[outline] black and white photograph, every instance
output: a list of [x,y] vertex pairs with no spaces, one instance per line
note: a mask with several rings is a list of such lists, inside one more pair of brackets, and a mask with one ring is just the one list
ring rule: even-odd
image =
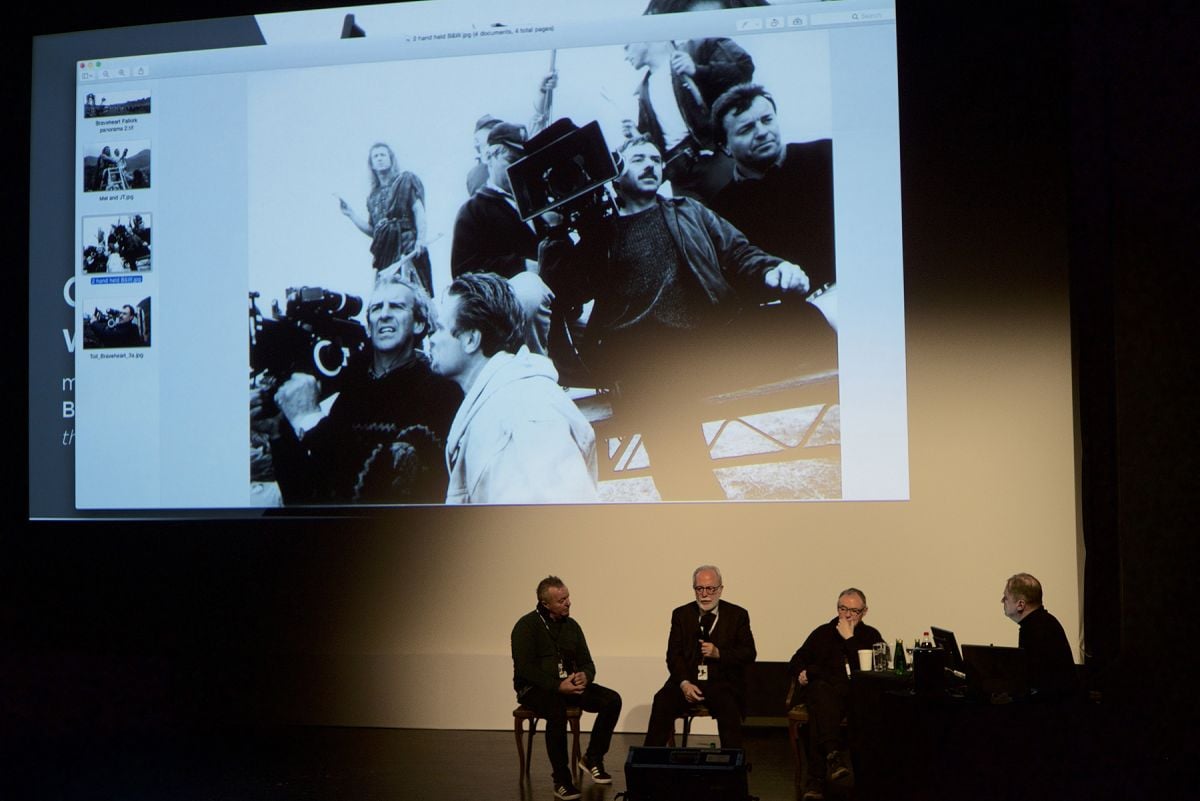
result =
[[98,95],[94,92],[89,92],[85,95],[83,110],[84,118],[99,118],[133,116],[151,113],[151,96],[144,88],[130,91],[125,90],[105,91]]
[[82,225],[82,267],[85,274],[148,272],[152,269],[151,246],[151,214],[146,212],[128,214],[84,217]]
[[84,147],[83,192],[113,192],[149,188],[151,184],[151,153],[149,140],[94,143]]
[[151,299],[147,296],[141,298],[115,301],[111,298],[90,300],[81,306],[85,310],[81,317],[80,325],[84,350],[104,349],[145,348],[151,345]]
[[[833,205],[832,111],[828,38],[808,34],[801,45],[791,37],[706,38],[257,74],[249,84],[252,495],[269,503],[535,503],[838,499],[842,494]],[[480,77],[505,74],[502,88]]]

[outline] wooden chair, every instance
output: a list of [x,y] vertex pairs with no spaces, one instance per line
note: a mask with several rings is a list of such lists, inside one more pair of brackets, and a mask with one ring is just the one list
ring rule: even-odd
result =
[[[521,704],[513,711],[514,723],[514,732],[518,755],[519,775],[523,778],[529,776],[534,736],[540,719],[535,711]],[[568,707],[566,715],[572,738],[571,760],[570,764],[573,773],[577,771],[577,766],[581,756],[580,741],[580,727],[581,709],[577,707]],[[526,741],[522,736],[526,734],[525,721],[529,721]]]
[[809,721],[809,714],[806,704],[800,703],[791,707],[787,715],[787,719],[789,738],[795,759],[795,770],[794,779],[796,787],[801,787],[804,777],[804,754],[807,749],[807,725]]
[[[810,718],[806,704],[800,702],[790,707],[787,717],[789,737],[795,759],[795,773],[794,778],[797,789],[801,787],[804,779],[804,757],[808,749],[808,725]],[[843,718],[842,727],[847,726],[847,721]],[[787,701],[792,701],[790,692]]]
[[[710,711],[702,704],[693,704],[682,714],[676,717],[683,718],[682,744],[681,747],[686,749],[691,729],[692,720],[697,717],[711,717]],[[668,746],[675,747],[676,743],[674,729],[672,726],[672,731],[668,741]]]

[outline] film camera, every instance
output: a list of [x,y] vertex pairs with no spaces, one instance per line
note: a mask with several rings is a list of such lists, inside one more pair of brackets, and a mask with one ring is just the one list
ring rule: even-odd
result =
[[617,176],[616,166],[597,122],[593,121],[581,127],[577,126],[568,118],[561,118],[525,143],[526,155],[508,168],[508,174],[518,208],[523,219],[536,219],[538,224],[542,223],[541,217],[548,212],[558,212],[567,228],[577,229],[580,225],[609,216],[616,210],[605,190],[605,184]]
[[327,396],[335,390],[339,374],[351,358],[362,352],[368,337],[365,328],[352,318],[363,310],[363,301],[359,297],[322,288],[306,286],[286,289],[286,306],[281,312],[277,302],[272,303],[272,316],[263,315],[256,302],[259,292],[249,293],[250,341],[251,371],[257,374],[266,371],[282,382],[294,372],[308,373],[319,378]]

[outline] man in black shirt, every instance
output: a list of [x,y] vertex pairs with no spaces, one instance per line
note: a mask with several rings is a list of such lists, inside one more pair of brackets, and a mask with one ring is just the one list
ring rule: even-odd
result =
[[814,290],[835,281],[834,250],[834,216],[832,143],[829,138],[784,144],[774,97],[758,84],[741,84],[726,91],[713,106],[714,129],[719,146],[733,158],[735,165],[733,180],[715,197],[711,208],[734,224],[755,244],[800,266],[810,278]]
[[804,799],[821,798],[825,778],[838,782],[848,782],[852,775],[841,724],[849,709],[850,681],[852,674],[858,671],[857,650],[872,649],[875,643],[884,642],[879,630],[862,622],[868,610],[863,591],[852,587],[841,592],[837,600],[837,616],[832,620],[815,628],[789,661],[790,673],[796,677],[809,712],[810,744],[809,777]]
[[451,257],[451,275],[455,278],[467,273],[491,272],[508,279],[522,308],[526,324],[525,343],[533,353],[546,355],[548,346],[552,292],[539,276],[538,251],[540,238],[532,223],[520,217],[507,169],[525,155],[526,128],[511,123],[499,122],[489,129],[483,156],[488,175],[486,182],[460,208],[455,219]]
[[1038,579],[1027,573],[1017,573],[1007,580],[1002,598],[1004,614],[1020,626],[1019,647],[1027,653],[1030,689],[1036,700],[1065,700],[1075,695],[1078,689],[1075,664],[1068,639],[1061,624],[1042,604],[1042,587]]

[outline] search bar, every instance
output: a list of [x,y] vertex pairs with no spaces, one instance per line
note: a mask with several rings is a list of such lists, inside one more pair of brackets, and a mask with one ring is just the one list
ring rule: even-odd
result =
[[872,10],[814,13],[810,15],[810,24],[815,25],[825,25],[863,23],[895,20],[895,9],[874,9]]

